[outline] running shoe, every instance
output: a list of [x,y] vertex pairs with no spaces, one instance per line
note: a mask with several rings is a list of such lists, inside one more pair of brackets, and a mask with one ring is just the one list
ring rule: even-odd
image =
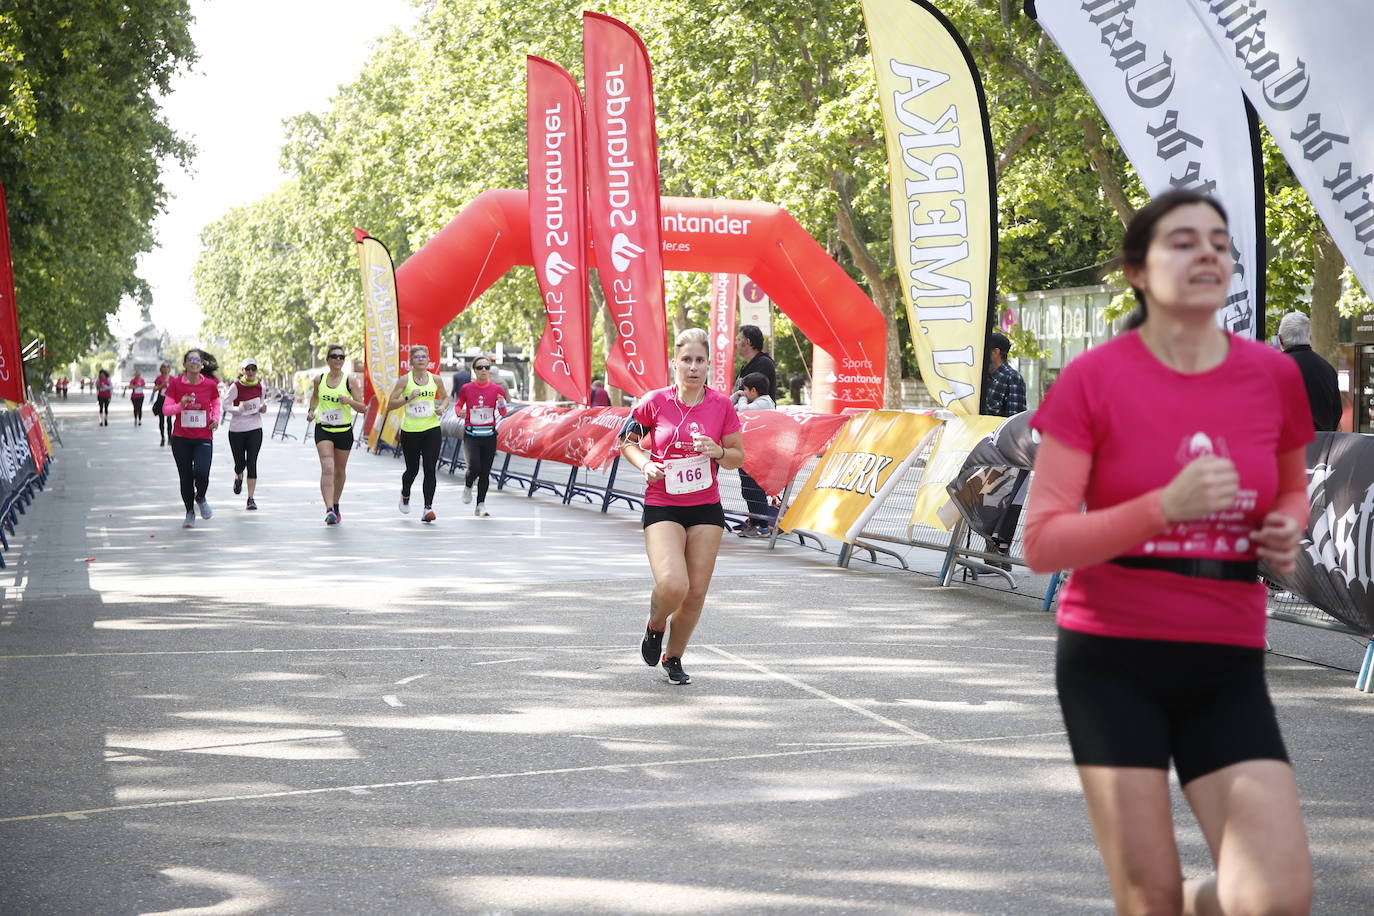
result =
[[403,496],[398,499],[398,509],[403,514],[410,514],[409,498]]
[[250,511],[256,511],[258,508],[254,498],[248,497],[246,505],[246,509]]
[[474,514],[477,517],[490,517],[490,514],[486,511],[484,503],[478,502],[476,506]]
[[740,536],[746,538],[764,538],[768,537],[770,533],[768,528],[755,525],[749,525],[739,532]]
[[651,625],[646,625],[646,631],[641,643],[641,652],[644,662],[650,666],[655,666],[661,658],[662,644],[665,632],[653,629]]
[[691,678],[683,669],[680,657],[665,657],[662,662],[662,666],[670,683],[677,686],[683,686],[691,683]]
[[331,508],[326,512],[324,521],[326,525],[336,525],[338,522],[338,514]]
[[186,512],[182,528],[195,528],[195,514],[193,510]]
[[340,505],[337,503],[333,505],[333,510],[339,523],[341,523],[343,519],[343,516]]
[[422,518],[422,522],[432,522],[436,520],[437,516],[432,507],[426,506]]
[[472,500],[473,490],[472,486],[465,486],[463,493],[463,504],[470,504]]
[[201,499],[197,501],[197,505],[201,519],[210,519],[213,515],[213,511],[205,499]]
[[232,490],[234,495],[238,495],[242,493],[243,481],[241,477],[235,477]]

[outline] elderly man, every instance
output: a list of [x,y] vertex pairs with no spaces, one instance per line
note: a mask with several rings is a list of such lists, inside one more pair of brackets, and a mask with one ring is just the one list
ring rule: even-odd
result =
[[1339,427],[1342,410],[1337,374],[1334,368],[1311,348],[1311,323],[1308,315],[1296,311],[1286,314],[1280,321],[1278,333],[1280,347],[1298,363],[1308,397],[1315,428],[1319,431],[1336,431]]

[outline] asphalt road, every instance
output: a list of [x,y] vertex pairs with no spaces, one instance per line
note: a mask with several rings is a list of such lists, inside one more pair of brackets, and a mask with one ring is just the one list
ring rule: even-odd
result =
[[[692,913],[1078,914],[1110,912],[1110,897],[1087,823],[1052,690],[1053,625],[1033,597],[965,585],[942,590],[930,576],[860,563],[836,570],[832,552],[727,537],[702,624],[686,662],[694,684],[674,689],[637,656],[650,581],[636,516],[493,491],[490,520],[470,516],[458,480],[442,474],[434,526],[395,511],[400,462],[359,452],[351,459],[342,526],[323,526],[313,449],[297,440],[265,445],[256,514],[229,493],[228,447],[220,437],[210,498],[216,517],[184,532],[171,457],[151,423],[135,430],[122,400],[109,428],[96,427],[93,402],[76,394],[57,406],[66,438],[48,487],[21,522],[0,580],[0,912],[25,914]],[[1275,653],[1268,673],[1300,782],[1317,869],[1317,914],[1367,914],[1374,910],[1374,697],[1353,690],[1354,674]],[[1285,654],[1354,666],[1360,649],[1349,637],[1273,623],[1270,637]],[[1211,871],[1204,843],[1181,801],[1175,819],[1187,875]]]

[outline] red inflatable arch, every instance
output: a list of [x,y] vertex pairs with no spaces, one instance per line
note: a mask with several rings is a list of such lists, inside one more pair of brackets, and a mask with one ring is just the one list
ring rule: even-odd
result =
[[[783,208],[762,202],[663,197],[661,205],[664,268],[681,271],[738,273],[750,277],[814,344],[834,357],[836,377],[828,403],[813,405],[819,411],[883,407],[887,325],[874,303]],[[532,264],[526,191],[490,189],[477,197],[451,222],[397,269],[398,317],[408,344],[426,344],[437,354],[441,329],[514,266]]]

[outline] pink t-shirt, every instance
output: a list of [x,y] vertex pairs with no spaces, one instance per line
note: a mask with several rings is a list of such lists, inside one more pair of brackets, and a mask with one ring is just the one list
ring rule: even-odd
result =
[[[641,437],[640,446],[655,462],[665,466],[666,479],[647,483],[644,504],[656,506],[687,506],[706,505],[720,501],[717,479],[719,463],[699,454],[693,447],[692,434],[700,433],[719,443],[726,435],[741,430],[738,414],[729,398],[710,388],[704,389],[705,395],[700,403],[687,408],[678,398],[675,386],[649,392],[632,410],[632,419],[649,431]],[[705,484],[704,474],[709,467],[709,484],[697,489],[698,484]]]
[[[1229,352],[1221,364],[1207,372],[1184,374],[1161,364],[1133,330],[1074,359],[1050,389],[1031,421],[1032,427],[1092,456],[1092,467],[1084,500],[1088,511],[1114,506],[1167,485],[1185,464],[1210,453],[1233,461],[1241,480],[1233,508],[1197,521],[1177,524],[1127,551],[1125,555],[1248,561],[1256,558],[1249,536],[1274,505],[1278,491],[1278,455],[1304,446],[1314,435],[1303,382],[1294,360],[1255,341],[1228,334]],[[1264,647],[1265,588],[1262,584],[1186,577],[1163,571],[1127,568],[1107,562],[1075,570],[1060,599],[1058,622],[1067,629],[1098,635]]]
[[140,376],[130,380],[128,386],[130,390],[130,396],[136,399],[145,397],[146,380]]
[[507,415],[509,398],[506,391],[502,385],[490,382],[484,385],[476,382],[468,382],[463,385],[456,396],[456,410],[463,410],[466,436],[487,437],[495,435],[497,418]]
[[98,378],[96,384],[98,398],[109,398],[112,396],[113,384],[111,380],[107,378]]
[[[218,382],[202,374],[198,384],[192,385],[185,375],[172,377],[166,386],[166,399],[163,409],[165,414],[174,417],[172,435],[188,438],[203,439],[213,439],[213,433],[210,424],[219,421],[221,408]],[[182,407],[181,398],[189,393],[193,399]]]

